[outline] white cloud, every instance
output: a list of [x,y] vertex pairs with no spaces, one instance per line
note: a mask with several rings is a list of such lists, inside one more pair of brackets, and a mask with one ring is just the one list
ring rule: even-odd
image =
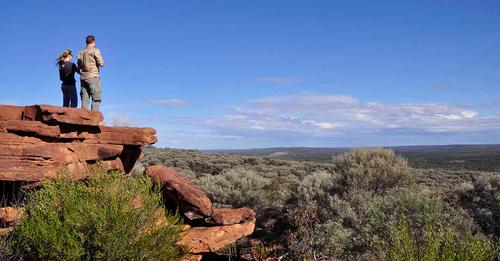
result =
[[226,131],[240,131],[251,130],[261,132],[300,133],[306,136],[319,136],[328,137],[366,135],[374,135],[379,133],[398,135],[402,133],[411,134],[454,132],[474,132],[500,130],[500,115],[486,116],[469,108],[451,104],[428,103],[389,104],[370,102],[361,102],[357,98],[347,95],[322,95],[311,93],[303,93],[303,94],[273,97],[268,97],[246,101],[229,114],[221,117],[209,119],[205,121],[208,126]]
[[179,99],[160,99],[158,100],[153,100],[152,103],[162,105],[173,107],[176,107],[183,106],[187,105],[187,102],[183,100]]

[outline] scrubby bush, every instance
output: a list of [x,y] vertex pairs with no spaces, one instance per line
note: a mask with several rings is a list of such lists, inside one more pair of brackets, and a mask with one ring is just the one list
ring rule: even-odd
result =
[[500,236],[500,175],[488,176],[476,176],[471,183],[466,183],[457,190],[458,197],[460,202],[465,209],[467,209],[470,214],[481,227],[485,233],[494,235],[499,238]]
[[63,177],[45,182],[39,190],[29,193],[26,205],[26,215],[20,224],[16,226],[13,236],[14,243],[22,252],[26,259],[47,260],[75,260],[79,259],[88,260],[102,259],[111,260],[172,260],[182,255],[183,250],[176,245],[179,235],[179,226],[174,225],[179,221],[179,217],[166,213],[162,205],[161,192],[154,185],[150,179],[143,177],[124,178],[120,173],[108,173],[104,170],[97,167],[86,181],[71,181]]
[[[225,171],[218,175],[213,176],[211,175],[203,176],[196,182],[214,202],[221,206],[242,207],[251,207],[258,211],[266,208],[279,206],[289,195],[288,187],[286,182],[278,182],[281,178],[267,178],[257,174],[255,171],[240,168],[238,169],[232,169]],[[286,181],[291,183],[291,180]]]
[[366,191],[370,191],[376,194],[382,194],[395,187],[409,184],[411,180],[411,169],[405,159],[396,155],[393,151],[379,148],[372,149],[355,149],[347,153],[341,154],[333,159],[337,172],[341,174],[341,179],[338,180],[338,187],[346,191],[358,188]]
[[410,241],[404,241],[405,245],[400,246],[409,248],[414,247],[409,243],[419,246],[425,244],[426,236],[426,231],[433,231],[440,235],[451,230],[454,237],[461,238],[465,238],[472,234],[473,230],[473,222],[469,216],[462,210],[454,208],[446,203],[435,198],[419,195],[418,193],[410,191],[398,191],[389,195],[375,198],[370,204],[371,206],[356,236],[357,240],[360,244],[356,246],[359,250],[365,250],[374,253],[376,248],[387,249],[387,245],[392,241],[394,227],[398,226],[402,220],[405,222],[397,231],[403,233],[402,236],[406,236],[405,231],[409,229],[414,237],[415,244]]
[[407,219],[403,218],[398,224],[394,224],[390,230],[390,240],[379,249],[378,258],[386,260],[420,260],[424,261],[457,260],[475,260],[479,261],[494,260],[500,253],[496,244],[483,236],[479,235],[465,237],[459,237],[450,230],[443,230],[439,231],[430,226],[426,226],[423,232],[422,240],[410,227]]

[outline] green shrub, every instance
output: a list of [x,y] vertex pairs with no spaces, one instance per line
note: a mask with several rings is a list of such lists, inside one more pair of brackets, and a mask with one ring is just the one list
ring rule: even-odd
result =
[[483,176],[475,177],[472,183],[464,184],[457,192],[460,202],[462,205],[470,214],[481,227],[484,233],[491,234],[500,238],[500,175],[490,176]]
[[[406,244],[398,247],[404,247],[411,248],[411,245],[422,245],[428,235],[427,232],[434,231],[437,233],[443,233],[446,231],[453,231],[453,236],[460,238],[466,238],[473,232],[473,223],[470,217],[462,210],[456,209],[439,199],[420,195],[418,193],[410,191],[398,191],[387,196],[375,198],[370,204],[372,205],[370,209],[367,213],[362,226],[357,236],[362,242],[362,248],[372,251],[376,248],[381,248],[386,249],[388,244],[394,236],[393,230],[395,226],[400,226],[403,219],[403,225],[399,227],[398,231],[402,238],[400,241]],[[415,240],[414,244],[410,241],[405,240],[406,232],[411,233],[415,236],[410,239]]]
[[403,218],[398,224],[391,226],[390,233],[390,238],[387,244],[383,244],[381,249],[379,249],[378,258],[388,260],[406,260],[410,261],[417,260],[427,261],[456,260],[475,260],[479,261],[488,260],[494,260],[496,255],[498,255],[498,248],[495,250],[495,243],[480,235],[470,236],[464,238],[460,238],[450,230],[438,231],[428,225],[424,230],[424,236],[422,241],[419,237],[410,227],[407,219]]
[[380,148],[372,149],[355,149],[349,152],[341,154],[333,159],[337,171],[341,176],[338,182],[339,191],[348,191],[356,188],[372,192],[376,194],[383,194],[393,188],[411,183],[411,174],[412,170],[408,165],[407,161],[403,158],[395,155],[393,151]]
[[252,171],[241,168],[239,169],[232,169],[225,171],[218,175],[213,176],[209,175],[202,177],[196,182],[211,199],[215,203],[220,206],[229,206],[237,208],[242,207],[252,207],[257,211],[271,204],[263,194],[264,192],[264,188],[271,185],[271,179],[263,177]]
[[120,173],[108,173],[104,170],[97,167],[86,182],[68,180],[63,177],[43,183],[42,188],[29,194],[26,206],[27,214],[19,225],[14,229],[14,239],[16,246],[20,248],[27,259],[56,260],[98,259],[115,260],[172,260],[182,255],[183,250],[176,245],[179,235],[178,216],[172,216],[166,213],[162,205],[161,193],[149,178],[143,177],[124,178]]

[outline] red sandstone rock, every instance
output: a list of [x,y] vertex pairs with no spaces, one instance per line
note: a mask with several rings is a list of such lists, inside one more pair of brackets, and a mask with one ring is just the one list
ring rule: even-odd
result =
[[189,255],[187,256],[186,256],[177,260],[178,261],[201,261],[203,257],[202,255]]
[[241,238],[249,235],[253,233],[255,226],[255,219],[251,219],[241,224],[237,224],[224,226],[204,227],[194,227],[186,231],[181,233],[181,237],[179,244],[186,246],[191,254],[198,254],[214,252],[232,243]]
[[68,144],[54,143],[41,143],[39,144],[27,144],[17,146],[7,145],[0,145],[0,180],[9,181],[25,181],[32,182],[41,181],[56,176],[59,171],[64,170],[70,171],[75,179],[84,179],[87,166],[85,161],[80,161],[78,154],[68,148]]
[[78,138],[82,138],[86,139],[85,142],[92,143],[120,144],[127,145],[138,145],[140,146],[148,144],[153,144],[157,142],[157,139],[155,135],[156,130],[149,128],[142,128],[108,127],[100,127],[98,133],[83,132],[78,135]]
[[22,106],[4,105],[0,105],[0,121],[11,120],[21,120],[23,119],[24,107]]
[[24,214],[24,208],[5,207],[1,207],[3,208],[0,208],[0,222],[11,223],[21,219]]
[[45,105],[34,105],[38,109],[37,114],[34,118],[37,120],[44,122],[53,122],[70,124],[92,126],[99,126],[100,123],[103,122],[103,116],[100,112],[71,108],[55,106]]
[[27,145],[31,145],[44,143],[43,141],[37,138],[31,137],[27,137],[19,136],[15,134],[7,133],[0,132],[0,145],[8,145],[12,146]]
[[81,161],[94,161],[115,158],[121,154],[124,149],[122,145],[102,144],[95,144],[73,143],[69,143],[66,145],[68,149],[76,153]]
[[102,163],[106,169],[111,170],[121,171],[121,172],[125,173],[125,170],[122,162],[120,158],[115,158],[117,159],[107,160],[102,162]]
[[60,131],[58,126],[52,126],[45,124],[41,122],[33,121],[9,120],[5,121],[0,121],[0,131],[5,132],[10,132],[28,134],[32,134],[36,136],[52,137],[55,138],[60,135]]
[[103,120],[102,114],[103,113],[73,108],[69,108],[47,105],[19,106],[5,105],[0,105],[0,120],[18,120],[33,121],[52,122],[70,124],[93,126],[98,126]]
[[212,215],[213,210],[212,203],[202,190],[193,184],[186,178],[173,169],[159,165],[146,168],[146,174],[162,184],[163,193],[166,198],[176,204],[185,216],[191,219],[195,219],[201,217],[208,217]]
[[229,208],[215,208],[211,217],[205,218],[205,223],[209,224],[220,225],[226,225],[237,224],[245,222],[247,220],[256,218],[256,213],[252,209],[248,208],[231,209]]
[[53,177],[61,170],[66,170],[72,173],[77,180],[86,177],[87,164],[102,160],[106,168],[129,173],[140,156],[142,146],[156,142],[155,130],[150,128],[106,127],[98,125],[104,120],[101,113],[84,110],[45,105],[22,106],[0,105],[0,181],[16,181],[37,182]]
[[14,229],[14,227],[7,227],[5,228],[0,228],[0,236],[6,236],[10,234]]

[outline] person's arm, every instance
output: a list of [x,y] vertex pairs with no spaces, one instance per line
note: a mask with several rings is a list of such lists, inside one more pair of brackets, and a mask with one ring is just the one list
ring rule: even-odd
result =
[[96,62],[99,67],[104,67],[104,60],[101,54],[99,49],[96,48],[95,53],[95,58]]
[[79,74],[81,74],[79,69],[76,64],[73,63],[72,66],[73,64],[73,71]]
[[77,57],[77,71],[80,73],[82,69],[82,65],[83,63],[82,58],[80,52]]
[[59,71],[58,69],[59,73],[60,81],[63,81],[64,79],[64,72],[59,66]]

